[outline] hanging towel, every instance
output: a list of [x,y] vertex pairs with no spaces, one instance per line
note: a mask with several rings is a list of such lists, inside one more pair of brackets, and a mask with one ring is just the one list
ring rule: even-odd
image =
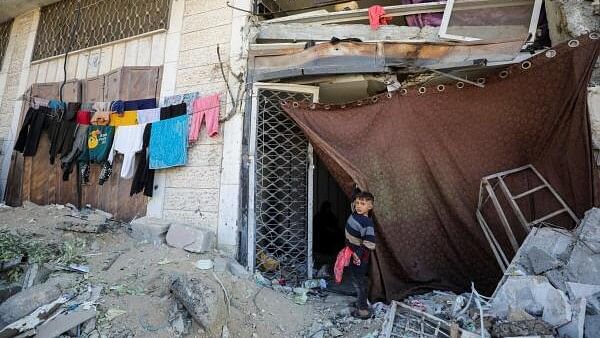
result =
[[111,113],[109,118],[110,120],[109,125],[114,126],[127,126],[134,125],[138,123],[137,118],[137,111],[126,111],[121,114],[117,113]]
[[148,98],[146,99],[134,100],[128,101],[124,101],[123,104],[123,110],[126,111],[157,108],[156,98]]
[[187,113],[188,115],[192,114],[192,104],[195,99],[199,97],[199,92],[191,92],[189,93],[181,94],[169,96],[163,98],[161,107],[165,107],[185,103],[187,108]]
[[142,149],[144,128],[145,128],[145,124],[137,124],[139,125],[121,126],[116,129],[112,147],[108,156],[108,162],[112,164],[114,157],[114,153],[118,152],[124,155],[121,171],[121,177],[128,179],[133,177],[135,164],[135,154]]
[[220,99],[219,93],[211,96],[196,99],[193,103],[193,114],[191,117],[191,123],[189,133],[189,143],[195,143],[198,139],[203,119],[204,119],[207,129],[207,133],[210,137],[214,137],[218,135],[219,123]]
[[137,113],[137,117],[138,123],[142,124],[145,123],[150,123],[155,122],[160,120],[160,108],[151,108],[153,109],[148,109],[138,110]]
[[186,103],[180,103],[182,104],[178,104],[164,107],[160,108],[160,120],[164,120],[176,117],[187,114],[187,107]]
[[368,12],[370,26],[373,30],[377,30],[381,25],[387,25],[390,21],[391,23],[391,18],[385,16],[385,10],[382,6],[378,5],[374,5],[374,6],[369,7]]
[[153,123],[150,139],[149,153],[150,169],[160,169],[184,165],[187,161],[188,115],[182,116],[160,121]]

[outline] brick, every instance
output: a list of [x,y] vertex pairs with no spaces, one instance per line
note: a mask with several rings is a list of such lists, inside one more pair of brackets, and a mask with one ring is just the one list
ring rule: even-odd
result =
[[[216,45],[211,45],[213,46],[208,46],[182,51],[179,56],[178,67],[179,69],[186,68],[197,67],[212,64],[218,64],[218,56],[216,50]],[[221,61],[226,62],[229,58],[230,52],[230,48],[229,44],[225,44],[220,46]]]
[[215,233],[207,229],[203,229],[183,224],[175,223],[172,224],[167,233],[166,238],[167,244],[171,246],[193,252],[200,253],[211,251],[214,245]]
[[207,95],[215,93],[220,93],[224,96],[228,90],[224,81],[214,81],[216,82],[200,83],[194,85],[186,86],[180,86],[180,85],[176,87],[176,93],[185,93],[190,92],[197,91],[203,95]]
[[189,32],[201,30],[214,27],[223,25],[231,22],[232,14],[232,9],[228,7],[220,8],[208,11],[198,13],[187,16],[184,16],[183,25],[182,32]]
[[219,189],[199,189],[177,188],[165,188],[165,204],[164,206],[165,210],[184,210],[206,212],[214,212],[218,211],[219,193]]
[[208,46],[220,44],[224,44],[229,42],[231,37],[231,24],[224,25],[210,28],[204,30],[187,33],[182,34],[182,37],[180,51],[182,51]]
[[208,1],[204,0],[186,0],[185,5],[184,16],[192,15],[193,14],[200,13],[220,8],[227,7],[227,1],[223,0],[212,0]]
[[139,241],[147,241],[155,245],[159,245],[165,242],[165,237],[168,230],[171,224],[168,220],[164,220],[156,218],[148,217],[142,217],[131,222],[131,236],[135,239]]
[[185,223],[195,227],[201,227],[208,228],[213,230],[217,230],[218,214],[215,212],[201,212],[182,210],[164,210],[163,215],[164,218],[172,221],[176,221]]
[[[196,84],[207,83],[219,81],[223,81],[223,78],[219,64],[213,64],[204,66],[191,68],[186,68],[178,70],[176,86],[192,86]],[[227,65],[223,65],[225,73],[226,74],[230,73]]]
[[[219,144],[215,144],[211,145],[207,144],[197,144],[188,149],[188,161],[187,166],[220,166],[222,161],[222,156],[223,146]],[[204,123],[201,128],[200,133],[206,133],[206,128]]]
[[197,188],[218,188],[220,181],[220,167],[206,166],[208,167],[179,167],[169,172],[167,176],[167,182],[166,187]]

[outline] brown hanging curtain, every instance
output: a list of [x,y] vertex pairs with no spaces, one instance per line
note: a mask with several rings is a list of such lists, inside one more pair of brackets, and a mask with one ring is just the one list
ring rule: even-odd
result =
[[[347,105],[315,105],[291,102],[284,103],[284,108],[306,134],[318,154],[345,191],[349,194],[354,183],[374,193],[377,222],[377,246],[371,269],[371,294],[374,299],[397,299],[425,288],[438,288],[459,291],[468,289],[472,280],[478,289],[490,292],[499,280],[500,271],[475,217],[480,180],[483,176],[532,163],[580,217],[596,202],[594,187],[597,181],[592,161],[591,144],[586,102],[588,81],[600,48],[599,36],[592,34],[558,46],[523,63],[513,65],[488,77],[484,89],[468,85],[461,89],[454,85],[426,87],[377,96]],[[535,206],[536,210],[543,210],[543,200]],[[503,230],[496,224],[497,233]]]

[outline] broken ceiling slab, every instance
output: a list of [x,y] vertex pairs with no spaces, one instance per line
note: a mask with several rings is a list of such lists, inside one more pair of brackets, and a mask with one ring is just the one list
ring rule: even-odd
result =
[[568,262],[567,265],[567,270],[572,277],[569,281],[587,284],[600,284],[598,277],[600,274],[600,241],[600,209],[596,208],[592,208],[586,212],[584,218],[576,231],[578,237]]
[[351,42],[329,43],[321,43],[301,51],[293,51],[289,54],[284,55],[258,56],[254,58],[254,81],[272,80],[307,75],[322,75],[390,72],[391,67],[404,68],[409,71],[433,69],[440,69],[478,65],[484,61],[490,62],[511,61],[518,54],[522,46],[522,42],[518,41],[487,44],[458,44],[436,43],[399,43],[389,42],[367,43]]
[[385,25],[374,31],[369,25],[359,24],[337,24],[327,25],[316,23],[305,24],[301,23],[291,23],[283,24],[273,23],[269,24],[265,23],[259,26],[257,36],[257,41],[329,41],[334,37],[341,39],[358,39],[364,42],[383,41],[404,41],[411,40],[434,41],[439,41],[437,27],[420,27],[407,26]]

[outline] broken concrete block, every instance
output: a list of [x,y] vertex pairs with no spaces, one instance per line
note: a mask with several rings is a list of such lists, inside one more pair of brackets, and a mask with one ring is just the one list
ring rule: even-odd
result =
[[182,303],[186,309],[190,314],[211,337],[215,337],[220,334],[226,317],[227,317],[223,292],[219,284],[211,279],[203,278],[191,278],[183,276],[179,276],[172,281],[170,288],[172,293],[178,301]]
[[508,314],[507,319],[512,322],[532,320],[537,319],[531,315],[524,310],[522,309],[513,309],[513,308],[509,306]]
[[556,269],[564,264],[557,259],[553,257],[545,251],[536,246],[531,246],[528,250],[526,254],[530,262],[532,268],[535,274],[541,274],[547,271]]
[[[512,337],[531,338],[554,337],[552,326],[538,319],[510,322],[499,321],[493,324],[492,331],[492,337]],[[467,330],[462,332],[468,332]],[[480,335],[476,336],[480,338]]]
[[36,337],[43,338],[52,338],[57,337],[63,333],[91,319],[96,317],[98,311],[91,309],[87,310],[83,310],[66,313],[62,313],[53,319],[44,323],[37,328],[37,333]]
[[567,290],[566,284],[565,282],[567,279],[562,270],[560,269],[556,269],[545,272],[544,275],[554,287],[564,292],[568,291]]
[[597,337],[600,332],[600,315],[588,315],[585,317],[584,332],[584,337],[589,338],[593,338]]
[[600,285],[595,285],[567,282],[567,289],[570,299],[574,300],[580,298],[586,298],[587,302],[588,311],[592,314],[600,314]]
[[586,297],[587,301],[587,311],[591,314],[595,314],[600,315],[600,292],[598,292]]
[[576,231],[578,239],[574,246],[567,264],[567,269],[571,277],[569,281],[587,284],[599,284],[598,277],[600,274],[600,255],[593,252],[600,252],[600,209],[594,208],[587,211],[584,218]]
[[22,286],[18,284],[15,283],[9,284],[3,281],[0,281],[0,303],[4,302],[4,301],[22,290]]
[[24,290],[38,284],[45,282],[49,275],[52,271],[42,264],[42,265],[35,263],[29,265],[27,269],[23,278],[22,287]]
[[557,329],[560,337],[571,338],[583,338],[584,332],[584,326],[586,310],[586,298],[580,298],[575,300],[572,307],[573,309],[572,317],[572,321],[563,326]]
[[571,307],[564,292],[554,288],[544,276],[509,276],[506,281],[499,289],[491,303],[492,308],[492,312],[502,318],[507,318],[509,306],[513,308],[526,310],[535,307],[541,306],[543,309],[542,319],[546,322],[554,326],[559,326],[568,323],[571,319]]
[[45,283],[36,285],[26,290],[20,292],[7,299],[4,303],[0,304],[0,327],[3,327],[18,320],[27,315],[41,306],[51,302],[58,298],[63,293],[60,287],[54,283],[50,282]]
[[160,245],[165,243],[166,234],[171,224],[167,221],[161,219],[150,217],[144,217],[133,220],[130,224],[132,230],[131,235],[133,238],[139,241],[146,241],[155,245]]
[[183,249],[190,252],[203,253],[212,250],[215,236],[213,232],[209,230],[196,228],[189,226],[175,223],[171,225],[167,233],[166,238],[167,244],[174,247]]
[[247,269],[236,261],[232,259],[230,259],[227,266],[232,275],[242,278],[247,278],[250,274]]

